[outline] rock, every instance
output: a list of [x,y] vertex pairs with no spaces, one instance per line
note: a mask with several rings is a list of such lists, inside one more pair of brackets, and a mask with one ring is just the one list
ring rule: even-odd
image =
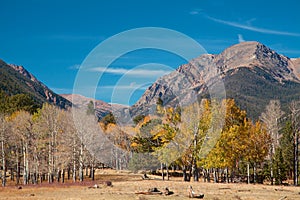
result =
[[106,186],[112,186],[112,182],[110,181],[105,181],[103,184]]
[[89,188],[98,189],[100,187],[96,184],[93,186],[87,187]]

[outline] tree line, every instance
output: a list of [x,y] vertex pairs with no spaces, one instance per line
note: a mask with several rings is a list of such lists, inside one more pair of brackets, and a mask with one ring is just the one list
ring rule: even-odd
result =
[[[165,174],[168,178],[169,169],[174,168],[182,169],[183,175],[183,181],[189,181],[191,180],[198,181],[200,176],[206,181],[223,182],[239,182],[243,181],[247,182],[262,183],[267,180],[272,184],[281,184],[288,179],[293,179],[294,185],[298,185],[298,179],[299,167],[298,163],[299,123],[299,114],[300,102],[292,102],[290,105],[290,113],[282,113],[279,100],[272,100],[260,117],[260,119],[255,122],[248,118],[246,111],[240,109],[235,103],[234,99],[227,99],[217,103],[211,100],[205,99],[183,108],[164,107],[162,100],[157,100],[156,113],[150,116],[141,115],[134,118],[135,125],[132,130],[133,136],[129,138],[130,147],[132,154],[128,167],[133,170],[145,169],[152,170],[160,166],[163,178]],[[111,132],[108,128],[107,132]],[[224,118],[222,123],[222,119],[217,118]]]
[[93,181],[95,169],[104,164],[115,169],[146,170],[155,170],[159,168],[163,178],[169,177],[169,169],[181,169],[184,181],[197,181],[202,177],[204,181],[225,182],[261,182],[267,180],[274,184],[281,184],[288,179],[293,179],[295,185],[298,185],[299,167],[298,161],[299,125],[300,102],[294,102],[290,103],[290,113],[283,113],[278,100],[272,100],[263,113],[258,121],[253,121],[247,117],[247,113],[236,105],[234,99],[226,99],[219,102],[213,100],[203,99],[187,106],[181,107],[167,107],[161,99],[158,99],[155,114],[136,116],[133,120],[134,124],[120,127],[115,116],[111,113],[100,120],[96,119],[92,101],[85,110],[63,110],[48,104],[34,110],[29,103],[19,106],[8,106],[13,104],[0,102],[0,142],[1,160],[0,164],[2,185],[5,186],[8,178],[19,184],[37,184],[46,181],[50,183],[56,181],[65,183],[65,178],[82,181],[87,173]]
[[51,183],[55,181],[65,183],[65,178],[69,179],[83,181],[86,173],[93,181],[94,177],[95,168],[101,164],[97,160],[92,152],[87,149],[87,145],[92,144],[94,138],[98,138],[98,126],[97,121],[94,115],[89,115],[84,111],[80,111],[80,120],[85,123],[80,124],[81,128],[75,127],[73,114],[71,110],[63,110],[49,104],[45,103],[40,110],[38,109],[33,113],[20,109],[11,113],[8,112],[0,114],[0,128],[1,162],[0,166],[1,171],[2,187],[7,184],[8,173],[11,180],[16,182],[16,184],[34,184],[41,183],[45,181]]

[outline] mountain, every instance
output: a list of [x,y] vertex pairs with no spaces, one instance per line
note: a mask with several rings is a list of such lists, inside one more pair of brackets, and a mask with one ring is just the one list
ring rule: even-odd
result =
[[242,42],[226,49],[221,53],[216,55],[206,54],[194,59],[188,63],[181,66],[175,71],[160,78],[148,88],[138,102],[130,108],[131,115],[135,116],[152,112],[159,97],[165,105],[175,106],[178,102],[186,102],[195,95],[199,98],[206,98],[210,96],[209,92],[217,80],[222,80],[225,86],[226,98],[233,98],[240,107],[247,111],[249,118],[257,119],[264,110],[271,99],[279,99],[282,104],[283,110],[287,111],[288,105],[292,100],[299,100],[300,94],[300,59],[291,59],[277,53],[259,42]]
[[63,97],[69,101],[72,102],[73,106],[80,108],[88,107],[86,106],[92,101],[94,104],[96,116],[100,119],[106,115],[114,110],[120,110],[124,108],[125,108],[125,106],[116,104],[112,105],[100,100],[96,100],[92,98],[90,98],[77,94],[59,94]]
[[14,65],[5,63],[3,60],[0,60],[0,90],[5,91],[6,95],[27,94],[32,98],[34,102],[41,106],[43,103],[47,102],[58,106],[62,108],[66,108],[72,106],[71,102],[67,100],[55,93],[30,73],[22,66]]
[[293,68],[294,73],[299,77],[300,77],[300,58],[295,58],[291,59],[291,60],[293,64],[292,66]]

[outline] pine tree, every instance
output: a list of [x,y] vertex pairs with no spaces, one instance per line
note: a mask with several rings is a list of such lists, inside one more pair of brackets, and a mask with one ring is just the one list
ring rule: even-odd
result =
[[280,143],[283,159],[284,157],[284,163],[287,168],[287,176],[288,178],[292,178],[293,174],[294,158],[294,153],[293,136],[292,125],[290,121],[288,121],[283,129],[282,136],[281,141],[280,139]]
[[284,160],[281,148],[276,149],[276,150],[272,164],[273,164],[274,173],[275,183],[277,185],[281,185],[284,180],[286,180],[287,165],[286,167]]

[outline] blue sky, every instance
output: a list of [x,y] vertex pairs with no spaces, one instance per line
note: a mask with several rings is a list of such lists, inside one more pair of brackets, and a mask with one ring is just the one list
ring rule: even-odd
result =
[[[289,57],[300,57],[300,14],[299,10],[300,4],[298,0],[275,1],[271,0],[261,1],[256,0],[248,1],[211,1],[207,0],[165,1],[143,1],[139,0],[125,1],[96,1],[88,0],[84,1],[32,0],[25,1],[19,0],[0,0],[0,11],[0,58],[7,62],[22,65],[44,83],[58,93],[71,93],[78,68],[90,52],[101,42],[114,35],[127,30],[143,27],[161,27],[179,31],[196,40],[205,48],[208,53],[219,53],[226,48],[241,41],[258,41]],[[131,93],[130,100],[124,100],[120,94],[112,103],[133,104],[141,95],[147,86],[159,76],[169,72],[185,62],[181,57],[162,51],[148,49],[146,50],[130,52],[116,60],[103,75],[97,89],[95,97],[110,103],[114,86],[118,83],[118,91],[126,91],[136,84],[138,89]],[[138,66],[139,71],[133,73],[130,80],[123,80],[122,76]],[[141,78],[140,74],[149,74],[149,77],[141,77],[146,80],[144,84],[134,80],[134,75]],[[146,63],[161,63],[156,67]]]

